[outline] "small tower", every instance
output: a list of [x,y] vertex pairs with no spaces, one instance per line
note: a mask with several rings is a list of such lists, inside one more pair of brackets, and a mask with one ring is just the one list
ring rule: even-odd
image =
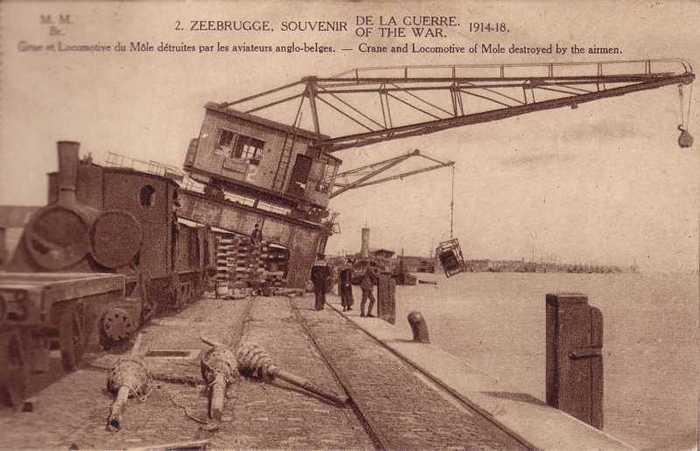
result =
[[363,227],[362,230],[362,240],[360,253],[360,257],[363,258],[369,258],[369,247],[370,233],[370,229],[367,227]]

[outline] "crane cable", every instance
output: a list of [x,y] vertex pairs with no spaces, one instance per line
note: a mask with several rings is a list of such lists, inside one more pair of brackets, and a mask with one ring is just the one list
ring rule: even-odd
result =
[[453,164],[451,167],[451,191],[450,214],[450,239],[454,238],[453,237],[454,210],[454,189],[455,169]]
[[678,84],[679,92],[679,97],[680,105],[681,119],[679,127],[684,130],[687,130],[691,112],[692,98],[692,94],[693,86],[691,83],[688,95],[687,108],[685,104],[683,84]]
[[678,86],[679,92],[680,109],[681,117],[680,124],[678,125],[678,129],[681,133],[678,139],[678,143],[680,147],[685,148],[691,147],[693,143],[693,139],[688,130],[691,112],[692,98],[692,92],[693,86],[691,83],[688,95],[687,109],[685,103],[683,85],[679,84]]

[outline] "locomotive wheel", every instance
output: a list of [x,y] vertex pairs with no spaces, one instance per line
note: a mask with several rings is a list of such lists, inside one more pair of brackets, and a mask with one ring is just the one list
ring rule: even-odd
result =
[[84,354],[87,342],[87,335],[85,325],[85,320],[82,309],[82,305],[74,305],[65,309],[62,314],[59,321],[59,341],[63,366],[66,371],[72,371],[76,370]]
[[2,343],[3,349],[1,354],[5,363],[4,368],[0,369],[0,398],[4,398],[5,403],[12,407],[18,407],[27,396],[27,382],[30,376],[30,363],[27,359],[27,354],[24,347],[19,333],[11,333]]
[[118,308],[111,308],[104,313],[100,320],[102,339],[107,348],[122,342],[130,337],[136,329],[136,325],[132,320],[129,314],[125,310]]

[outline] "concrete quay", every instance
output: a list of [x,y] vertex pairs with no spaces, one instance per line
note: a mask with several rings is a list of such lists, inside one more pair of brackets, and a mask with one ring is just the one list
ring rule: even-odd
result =
[[[555,449],[624,449],[626,445],[552,408],[498,390],[489,378],[432,345],[416,344],[399,335],[396,328],[380,320],[341,314],[333,296],[329,307],[319,313],[312,308],[313,298],[307,296],[299,298],[261,297],[234,300],[204,299],[177,314],[156,320],[142,331],[142,351],[152,376],[151,389],[144,400],[129,399],[120,432],[106,432],[105,424],[112,398],[106,390],[106,371],[119,356],[103,353],[88,356],[81,370],[60,376],[57,381],[35,394],[37,400],[33,412],[16,412],[6,408],[0,409],[0,449],[68,449],[101,449],[157,447],[162,444],[206,440],[211,448],[341,449],[517,449],[532,448]],[[230,387],[221,423],[207,422],[207,400],[200,372],[199,354],[209,348],[199,339],[200,335],[234,346],[241,342],[255,342],[266,349],[278,367],[307,378],[326,391],[351,397],[347,407],[337,407],[312,394],[281,381],[265,383],[243,378]]]
[[[413,367],[436,385],[495,423],[532,449],[579,449],[583,450],[598,449],[635,449],[632,446],[565,413],[550,406],[526,393],[517,393],[503,386],[497,378],[483,372],[432,344],[415,342],[398,328],[378,318],[360,318],[358,306],[348,312],[342,312],[339,298],[335,295],[327,304],[403,361]],[[406,318],[397,318],[397,321],[406,321]]]

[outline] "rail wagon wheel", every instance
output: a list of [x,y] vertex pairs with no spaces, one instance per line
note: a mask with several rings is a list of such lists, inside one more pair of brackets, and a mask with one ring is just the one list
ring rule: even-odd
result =
[[87,335],[83,305],[77,304],[64,309],[59,321],[59,341],[63,366],[66,371],[72,371],[76,370],[84,354],[87,343]]
[[27,382],[30,376],[30,363],[27,359],[27,354],[19,333],[9,333],[0,342],[1,349],[0,352],[0,360],[3,364],[0,368],[0,399],[4,398],[4,402],[12,407],[18,407],[27,395]]

